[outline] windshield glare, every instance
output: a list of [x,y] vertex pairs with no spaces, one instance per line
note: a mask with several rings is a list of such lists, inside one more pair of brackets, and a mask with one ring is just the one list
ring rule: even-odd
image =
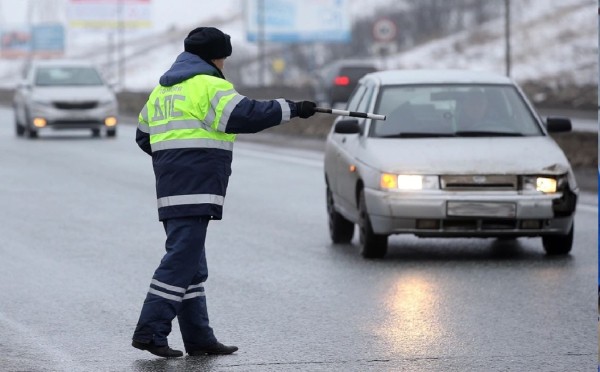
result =
[[380,94],[375,112],[388,116],[386,121],[373,121],[370,132],[372,137],[406,137],[457,136],[486,136],[505,135],[526,136],[542,135],[542,131],[515,87],[508,85],[416,85],[414,86],[394,86],[384,87]]
[[45,67],[37,69],[35,77],[35,85],[42,86],[94,86],[103,85],[102,79],[96,70],[90,67]]

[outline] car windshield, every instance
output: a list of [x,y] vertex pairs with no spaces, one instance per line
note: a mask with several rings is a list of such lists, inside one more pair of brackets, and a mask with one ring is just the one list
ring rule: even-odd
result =
[[386,121],[374,121],[369,132],[372,137],[438,137],[525,136],[542,135],[542,131],[525,102],[514,86],[508,85],[419,85],[382,87],[375,112],[388,116]]
[[103,81],[97,71],[91,67],[41,67],[37,69],[35,77],[35,85],[42,86],[94,86],[103,85]]

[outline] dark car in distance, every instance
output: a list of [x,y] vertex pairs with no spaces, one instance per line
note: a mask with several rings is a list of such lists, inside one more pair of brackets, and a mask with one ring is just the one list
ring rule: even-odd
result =
[[339,60],[322,69],[321,73],[316,77],[315,92],[314,100],[320,105],[332,107],[345,104],[356,87],[359,80],[365,75],[379,70],[375,62],[359,60]]

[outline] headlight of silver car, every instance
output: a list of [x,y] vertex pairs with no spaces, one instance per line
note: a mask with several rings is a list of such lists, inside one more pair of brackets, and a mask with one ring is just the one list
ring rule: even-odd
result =
[[563,175],[559,176],[522,176],[522,191],[535,191],[545,193],[554,193],[562,189],[566,186],[567,182],[567,175]]
[[439,189],[439,176],[423,175],[410,175],[404,174],[398,175],[396,174],[382,173],[380,179],[380,185],[382,189],[387,190],[409,191],[430,190]]

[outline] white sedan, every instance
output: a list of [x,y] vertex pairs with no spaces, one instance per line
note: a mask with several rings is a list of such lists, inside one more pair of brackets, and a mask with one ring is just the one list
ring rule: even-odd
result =
[[350,243],[357,223],[359,227],[362,255],[371,259],[386,255],[388,236],[392,234],[412,234],[425,237],[496,237],[500,238],[541,237],[546,254],[568,254],[572,247],[575,211],[578,189],[571,167],[565,155],[548,133],[571,131],[570,119],[556,118],[541,119],[516,83],[507,77],[489,73],[452,70],[402,70],[371,73],[362,78],[347,105],[347,111],[372,112],[388,116],[386,121],[338,117],[326,141],[325,170],[330,235],[334,243]]
[[108,137],[116,137],[118,104],[116,96],[111,87],[102,78],[98,69],[92,64],[88,62],[75,60],[52,60],[36,60],[31,63],[25,77],[19,85],[15,93],[13,100],[15,119],[15,131],[17,136],[26,135],[30,138],[36,138],[40,131],[69,129],[81,129],[90,130],[93,136],[98,136],[104,131]]

